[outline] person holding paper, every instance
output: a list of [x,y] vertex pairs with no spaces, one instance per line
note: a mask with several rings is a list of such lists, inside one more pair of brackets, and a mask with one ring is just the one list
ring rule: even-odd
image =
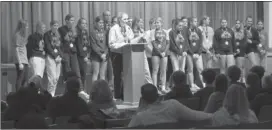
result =
[[111,27],[111,28],[109,31],[109,46],[112,53],[111,54],[112,61],[114,74],[114,88],[115,98],[118,99],[122,99],[122,92],[123,94],[122,85],[122,78],[123,64],[122,51],[122,47],[130,43],[130,42],[134,37],[134,35],[132,29],[127,25],[128,19],[128,14],[124,13],[119,13],[118,18],[118,24],[115,25]]

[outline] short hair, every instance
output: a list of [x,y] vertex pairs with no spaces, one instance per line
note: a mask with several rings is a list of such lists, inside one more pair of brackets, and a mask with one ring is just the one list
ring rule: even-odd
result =
[[272,86],[272,76],[271,75],[267,75],[263,77],[262,80],[262,87],[265,88],[271,88]]
[[75,18],[74,17],[72,14],[68,14],[67,16],[66,14],[65,21],[69,21],[71,18]]
[[183,71],[177,70],[179,71],[175,71],[171,76],[170,79],[173,84],[177,85],[181,85],[186,84],[187,80],[187,76],[186,75]]
[[261,85],[259,84],[260,82],[260,77],[255,73],[251,72],[247,75],[246,80],[246,84],[250,85],[251,86]]
[[221,22],[224,20],[229,21],[224,17],[220,19],[220,23]]
[[227,74],[231,81],[238,81],[240,79],[241,75],[241,70],[238,66],[234,65],[232,66],[230,66],[227,70]]
[[175,22],[176,27],[178,24],[182,22],[182,20],[180,19],[176,19]]
[[163,19],[161,17],[158,17],[154,20],[156,21],[160,21],[163,25]]
[[102,16],[97,16],[95,19],[95,23],[97,23],[102,20],[103,22],[104,20]]
[[209,83],[207,84],[212,84],[214,81],[216,76],[216,72],[212,69],[207,69],[203,70],[201,74],[202,74],[204,82]]
[[56,20],[52,20],[50,23],[50,26],[53,26],[54,24],[58,24],[60,23]]
[[254,19],[253,18],[252,16],[248,16],[247,15],[246,20],[248,20],[248,18]]
[[228,79],[226,75],[224,74],[220,74],[216,76],[215,81],[215,87],[214,91],[217,92],[221,92],[226,93],[226,92],[228,88]]
[[192,16],[194,17],[190,17],[188,20],[188,27],[189,27],[193,24],[191,24],[195,18],[196,19],[198,18],[196,17]]
[[185,16],[182,16],[180,20],[189,19]]
[[250,72],[256,73],[259,77],[261,80],[263,76],[264,76],[265,70],[262,66],[261,66],[253,66],[250,70]]
[[144,85],[141,87],[141,93],[142,99],[148,103],[155,103],[153,102],[157,101],[159,94],[158,96],[158,91],[156,87],[152,84],[149,83]]
[[78,78],[74,77],[73,78],[69,78],[66,82],[66,86],[68,94],[69,93],[78,94],[78,93],[80,89],[80,82]]

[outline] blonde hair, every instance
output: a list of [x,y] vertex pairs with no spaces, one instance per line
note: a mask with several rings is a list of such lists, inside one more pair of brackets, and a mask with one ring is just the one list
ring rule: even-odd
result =
[[19,33],[22,37],[27,38],[28,33],[27,35],[27,29],[26,29],[28,22],[26,20],[20,19],[18,22],[15,32],[15,33]]
[[227,91],[223,102],[223,107],[228,111],[230,115],[248,116],[250,108],[249,107],[249,103],[246,92],[246,91],[247,90],[240,85],[234,84],[230,86]]

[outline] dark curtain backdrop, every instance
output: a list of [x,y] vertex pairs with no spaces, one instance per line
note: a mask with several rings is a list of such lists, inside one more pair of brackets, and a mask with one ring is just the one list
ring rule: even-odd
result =
[[111,10],[112,16],[117,15],[118,12],[126,12],[132,17],[136,17],[143,18],[145,22],[145,28],[148,29],[148,22],[151,17],[162,17],[164,21],[164,28],[166,29],[170,28],[171,24],[171,20],[174,18],[179,18],[182,16],[195,16],[200,18],[204,15],[207,15],[211,17],[211,26],[214,28],[218,28],[220,24],[219,19],[222,17],[226,17],[228,19],[230,27],[234,25],[236,18],[244,21],[247,15],[251,15],[255,19],[263,19],[263,7],[262,2],[1,2],[1,63],[9,63],[13,62],[14,50],[12,46],[12,36],[16,27],[18,20],[22,18],[28,20],[29,24],[30,34],[35,30],[35,24],[39,21],[43,21],[49,30],[49,24],[52,19],[57,20],[63,24],[65,15],[69,13],[73,14],[77,20],[81,17],[87,18],[89,25],[89,29],[92,29],[93,25],[93,21],[96,16],[101,15],[104,10]]

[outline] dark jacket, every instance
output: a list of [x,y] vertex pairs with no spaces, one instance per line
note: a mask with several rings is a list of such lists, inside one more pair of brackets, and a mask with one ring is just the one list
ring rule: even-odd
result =
[[[203,39],[201,30],[197,28],[193,28],[195,29],[190,30],[192,29],[186,29],[188,40],[189,47],[188,49],[188,53],[192,55],[195,54],[200,54],[202,53],[202,49]],[[196,32],[197,36],[198,34],[199,39],[195,41],[194,40],[190,40],[190,36],[192,32]]]
[[252,101],[261,90],[261,86],[259,85],[255,85],[257,86],[252,86],[248,87],[246,91],[247,91],[248,100],[251,101]]
[[211,94],[214,92],[214,87],[212,86],[206,86],[206,87],[198,91],[194,94],[194,97],[199,97],[200,99],[200,109],[201,111],[204,110],[205,107]]
[[[186,34],[186,31],[183,31],[179,32],[176,30],[172,30],[169,32],[170,46],[169,50],[171,50],[169,51],[176,53],[174,54],[182,55],[183,52],[187,52],[189,47],[188,44],[188,38]],[[182,42],[176,42],[176,40],[175,40],[179,33],[181,33],[182,37],[183,35],[184,41]]]
[[38,57],[45,58],[44,46],[43,35],[36,32],[34,33],[28,37],[28,42],[26,46],[27,48],[27,54],[29,60],[30,58],[36,56],[34,57]]
[[259,113],[261,108],[266,105],[272,105],[272,88],[266,88],[262,89],[260,93],[256,95],[256,97],[250,102],[251,108],[255,113],[258,116]]
[[[247,34],[243,29],[243,33],[244,37],[241,39],[236,38],[235,34],[235,30],[234,32],[235,40],[234,39],[235,45],[236,50],[233,52],[237,55],[234,56],[239,57],[244,57],[245,53],[246,53],[247,43]],[[239,53],[237,52],[238,48],[240,52]]]
[[259,34],[256,28],[252,27],[245,27],[245,31],[250,30],[250,31],[252,35],[252,36],[251,38],[248,34],[247,37],[248,39],[252,40],[252,43],[247,43],[247,47],[246,52],[247,54],[251,52],[258,52],[258,44],[260,44]]
[[[62,49],[64,53],[75,53],[77,52],[75,44],[75,38],[76,38],[73,33],[70,33],[74,31],[70,30],[69,29],[66,25],[63,26],[58,29],[58,30],[60,34],[62,45],[63,43]],[[70,40],[66,39],[69,37],[67,37],[69,34],[74,35],[69,38],[71,38]],[[70,45],[73,45],[71,48]]]
[[47,108],[48,114],[51,117],[67,116],[76,117],[87,114],[89,113],[88,106],[86,102],[81,98],[76,95],[71,95],[67,93],[64,94],[64,95],[60,97],[56,97],[52,99],[49,103]]
[[[101,40],[98,36],[98,31],[96,30],[92,31],[90,34],[90,38],[92,50],[91,56],[93,57],[100,58],[98,59],[102,60],[101,57],[102,54],[104,54],[108,55],[109,51],[108,40],[107,35],[108,35],[107,31],[102,31],[104,32],[100,34],[102,35],[103,34],[103,35],[102,37],[101,35]],[[103,36],[103,39],[102,38]]]
[[152,41],[153,50],[152,51],[152,56],[160,56],[161,58],[161,53],[165,52],[163,53],[165,53],[165,57],[169,56],[168,55],[169,45],[169,41],[165,39],[161,42],[160,42],[156,40]]
[[77,53],[79,57],[84,58],[88,56],[88,54],[90,54],[91,49],[89,36],[87,31],[78,31],[77,33],[77,37],[75,38],[75,42],[77,50]]
[[62,49],[61,51],[62,43],[60,42],[60,38],[56,39],[59,40],[59,45],[53,43],[53,39],[54,35],[51,30],[49,31],[44,34],[45,50],[46,54],[50,56],[54,59],[58,57],[57,56],[63,57],[62,54]]
[[234,53],[236,49],[235,46],[234,33],[231,29],[227,27],[226,30],[229,34],[230,32],[231,37],[230,38],[226,38],[226,39],[221,37],[221,36],[223,33],[224,32],[222,27],[218,28],[215,32],[213,46],[214,49],[216,54],[224,54],[224,55],[228,54],[232,54]]

